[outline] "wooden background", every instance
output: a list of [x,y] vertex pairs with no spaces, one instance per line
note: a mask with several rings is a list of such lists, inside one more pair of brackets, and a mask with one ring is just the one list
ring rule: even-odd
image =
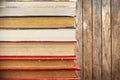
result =
[[78,41],[76,47],[76,52],[78,56],[78,62],[81,69],[81,71],[79,72],[81,79],[82,80],[120,80],[120,0],[78,0],[77,5],[77,12],[76,22],[77,30],[77,34],[76,36]]

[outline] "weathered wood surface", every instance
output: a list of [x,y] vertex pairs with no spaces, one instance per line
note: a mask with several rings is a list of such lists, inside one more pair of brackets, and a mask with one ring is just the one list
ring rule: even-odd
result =
[[110,7],[110,0],[102,0],[102,79],[105,80],[111,80],[111,23],[110,16],[111,18]]
[[84,73],[83,78],[85,80],[92,80],[92,0],[83,0],[83,54],[84,52],[83,56],[84,68],[83,67],[84,72],[83,75]]
[[112,80],[120,80],[120,0],[112,0]]
[[78,18],[77,25],[77,41],[78,39],[77,47],[78,63],[82,70],[80,71],[81,80],[120,80],[120,0],[78,0],[78,8],[76,9],[80,9],[78,11],[79,16],[76,17]]
[[102,42],[101,41],[101,33],[102,27],[101,28],[102,24],[101,18],[102,20],[101,15],[101,0],[93,0],[93,80],[101,80],[101,58],[102,54],[101,56],[102,51],[100,50],[102,50],[101,47],[102,43],[101,45]]
[[[78,0],[77,5],[77,12],[78,12],[80,13],[77,13],[76,22],[76,33],[77,34],[79,35],[76,35],[77,40],[78,40],[77,44],[76,45],[76,54],[78,55],[77,57],[78,59],[77,58],[80,68],[81,68],[81,72],[80,70],[79,74],[81,77],[80,76],[81,80],[83,79],[83,73],[82,75],[83,69],[83,64],[82,66],[83,56],[82,51],[83,53],[82,48],[82,0]],[[77,26],[79,26],[81,27],[77,27]]]

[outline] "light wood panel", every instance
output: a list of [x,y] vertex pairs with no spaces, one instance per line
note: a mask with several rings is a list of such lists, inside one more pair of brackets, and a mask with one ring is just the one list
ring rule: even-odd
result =
[[78,41],[76,45],[76,52],[78,56],[77,57],[78,63],[81,69],[81,71],[79,73],[81,80],[83,80],[83,76],[82,71],[83,73],[83,67],[82,63],[83,59],[83,52],[82,47],[83,43],[81,42],[83,41],[82,38],[83,40],[82,35],[82,0],[78,0],[77,5],[77,10],[78,14],[77,12],[76,22],[76,26],[79,26],[77,27],[76,28],[76,34],[79,34],[77,35],[76,36],[76,37]]
[[105,80],[111,80],[111,23],[110,16],[111,18],[110,9],[110,0],[102,0],[102,76],[103,74],[102,79]]

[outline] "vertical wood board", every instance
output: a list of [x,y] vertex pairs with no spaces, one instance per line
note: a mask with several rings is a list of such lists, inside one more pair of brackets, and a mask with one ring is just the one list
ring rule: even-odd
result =
[[101,19],[102,15],[101,17],[101,8],[102,10],[101,4],[101,0],[93,0],[93,80],[101,80],[101,56],[102,52],[101,49],[102,51],[101,46],[101,27],[102,29],[101,25],[102,27]]

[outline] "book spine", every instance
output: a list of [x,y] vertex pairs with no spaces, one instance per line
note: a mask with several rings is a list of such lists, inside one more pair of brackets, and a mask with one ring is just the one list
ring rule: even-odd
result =
[[[0,37],[0,41],[76,41],[75,36],[75,29],[40,29],[34,30],[36,29],[30,30],[23,30],[25,29],[21,30],[22,29],[18,30],[13,30],[9,29],[11,30],[0,30],[0,35],[1,33]],[[46,34],[44,36],[40,34]],[[62,35],[63,34],[65,35]]]
[[2,3],[0,6],[0,12],[1,10],[0,15],[0,17],[7,16],[75,16],[76,12],[75,11],[75,6],[76,8],[75,2],[24,2],[26,3],[22,2],[4,2],[6,3]]
[[67,60],[65,59],[72,60],[70,59],[76,60],[76,56],[74,55],[72,56],[0,56],[0,60]]
[[76,77],[74,78],[31,78],[33,79],[29,78],[25,79],[26,78],[18,78],[20,79],[16,78],[11,78],[1,79],[0,77],[0,80],[79,80],[81,79]]
[[67,70],[71,71],[72,70],[79,70],[81,69],[77,66],[76,66],[72,68],[0,68],[0,70],[4,70],[7,71],[5,70],[10,71],[8,70],[13,71],[56,71]]
[[74,2],[4,2],[0,4],[0,8],[29,8],[27,9],[36,8],[75,8],[76,7],[76,3]]

